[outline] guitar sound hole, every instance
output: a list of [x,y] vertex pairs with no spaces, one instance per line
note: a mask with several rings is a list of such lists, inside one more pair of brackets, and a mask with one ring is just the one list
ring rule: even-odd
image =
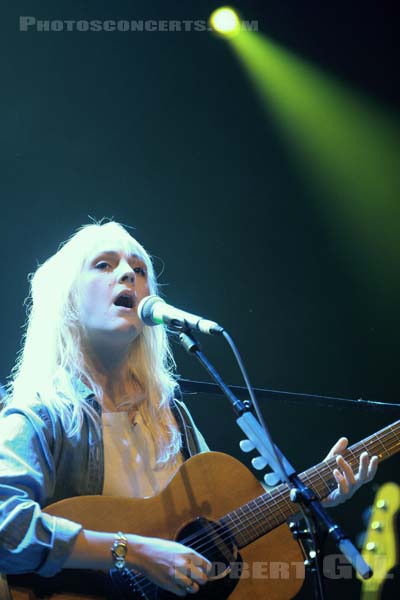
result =
[[238,582],[240,575],[242,561],[232,538],[228,530],[219,524],[201,517],[187,524],[179,533],[177,541],[192,548],[207,558],[212,564],[212,569],[209,582],[203,586],[200,587],[200,591],[195,595],[196,599],[219,600],[223,600],[229,597]]

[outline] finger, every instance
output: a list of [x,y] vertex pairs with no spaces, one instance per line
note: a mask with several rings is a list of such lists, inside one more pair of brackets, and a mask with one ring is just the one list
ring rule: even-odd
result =
[[377,456],[373,456],[370,461],[368,469],[367,477],[366,481],[371,481],[374,477],[377,471],[378,465],[378,458]]
[[198,583],[194,582],[190,582],[186,588],[186,592],[194,594],[198,592],[200,588],[199,587]]
[[185,597],[188,593],[186,589],[177,583],[174,585],[170,585],[165,587],[166,590],[180,597]]
[[185,573],[191,577],[193,572],[201,573],[203,577],[207,578],[207,576],[210,572],[212,568],[212,563],[200,555],[194,555],[185,561],[184,568],[186,571]]
[[196,552],[193,552],[190,556],[189,560],[196,566],[200,568],[205,572],[208,574],[211,570],[212,568],[212,564],[207,558],[200,554]]
[[349,485],[356,485],[356,479],[353,471],[351,465],[342,457],[344,456],[338,456],[336,461],[338,466],[339,466]]
[[212,570],[212,565],[210,561],[203,555],[193,551],[189,554],[187,554],[186,563],[192,568],[193,566],[197,567],[203,570],[207,574]]
[[204,559],[200,562],[195,563],[195,566],[201,570],[206,576],[208,576],[212,570],[212,563],[206,559]]
[[175,580],[173,585],[175,589],[170,589],[173,593],[177,594],[182,597],[189,593],[195,593],[199,590],[199,586],[197,582],[193,581],[191,578],[180,571],[175,572]]
[[336,468],[333,472],[336,481],[338,485],[339,491],[341,494],[345,495],[347,494],[349,490],[349,486],[347,481],[343,474],[337,469]]
[[196,566],[192,565],[190,569],[185,569],[184,573],[189,579],[194,581],[202,585],[203,585],[208,581],[208,577],[204,570]]
[[368,473],[370,461],[367,452],[363,452],[360,457],[360,461],[358,474],[357,478],[362,484],[365,480],[366,481]]
[[203,563],[202,568],[206,574],[208,577],[212,571],[213,565],[209,560],[205,559]]
[[331,458],[337,454],[339,454],[343,452],[347,447],[348,443],[348,439],[345,437],[341,437],[334,445],[329,452],[325,460]]
[[199,585],[195,582],[193,581],[189,578],[185,578],[180,581],[180,583],[183,587],[184,595],[189,594],[194,594],[198,592],[199,590]]

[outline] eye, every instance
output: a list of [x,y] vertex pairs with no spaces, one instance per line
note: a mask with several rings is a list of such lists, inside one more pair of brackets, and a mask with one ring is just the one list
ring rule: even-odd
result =
[[146,275],[146,270],[142,267],[138,266],[133,268],[134,272],[143,276],[144,278]]
[[99,261],[95,266],[96,269],[101,270],[106,270],[107,268],[111,268],[111,266],[108,262],[104,261]]

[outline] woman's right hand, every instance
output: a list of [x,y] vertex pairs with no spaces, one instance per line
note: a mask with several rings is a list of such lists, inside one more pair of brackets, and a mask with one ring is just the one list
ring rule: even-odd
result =
[[156,585],[179,596],[184,596],[189,593],[195,593],[199,591],[199,586],[207,583],[212,564],[204,557],[194,550],[179,543],[157,538],[144,537],[135,535],[127,535],[128,541],[127,566],[139,571]]

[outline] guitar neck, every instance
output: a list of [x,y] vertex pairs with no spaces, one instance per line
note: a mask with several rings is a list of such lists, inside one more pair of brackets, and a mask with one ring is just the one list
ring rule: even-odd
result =
[[[221,521],[233,534],[240,549],[282,524],[293,514],[297,512],[295,506],[291,501],[289,495],[289,489],[286,484],[282,484],[270,491],[265,493],[246,504],[224,516]],[[369,456],[376,455],[380,463],[400,451],[400,419],[385,428],[348,448],[343,455],[353,469],[357,470],[361,453],[366,451]],[[320,463],[301,473],[300,477],[304,483],[314,491],[320,500],[326,498],[337,486],[333,473],[336,466],[336,458],[331,458]]]

